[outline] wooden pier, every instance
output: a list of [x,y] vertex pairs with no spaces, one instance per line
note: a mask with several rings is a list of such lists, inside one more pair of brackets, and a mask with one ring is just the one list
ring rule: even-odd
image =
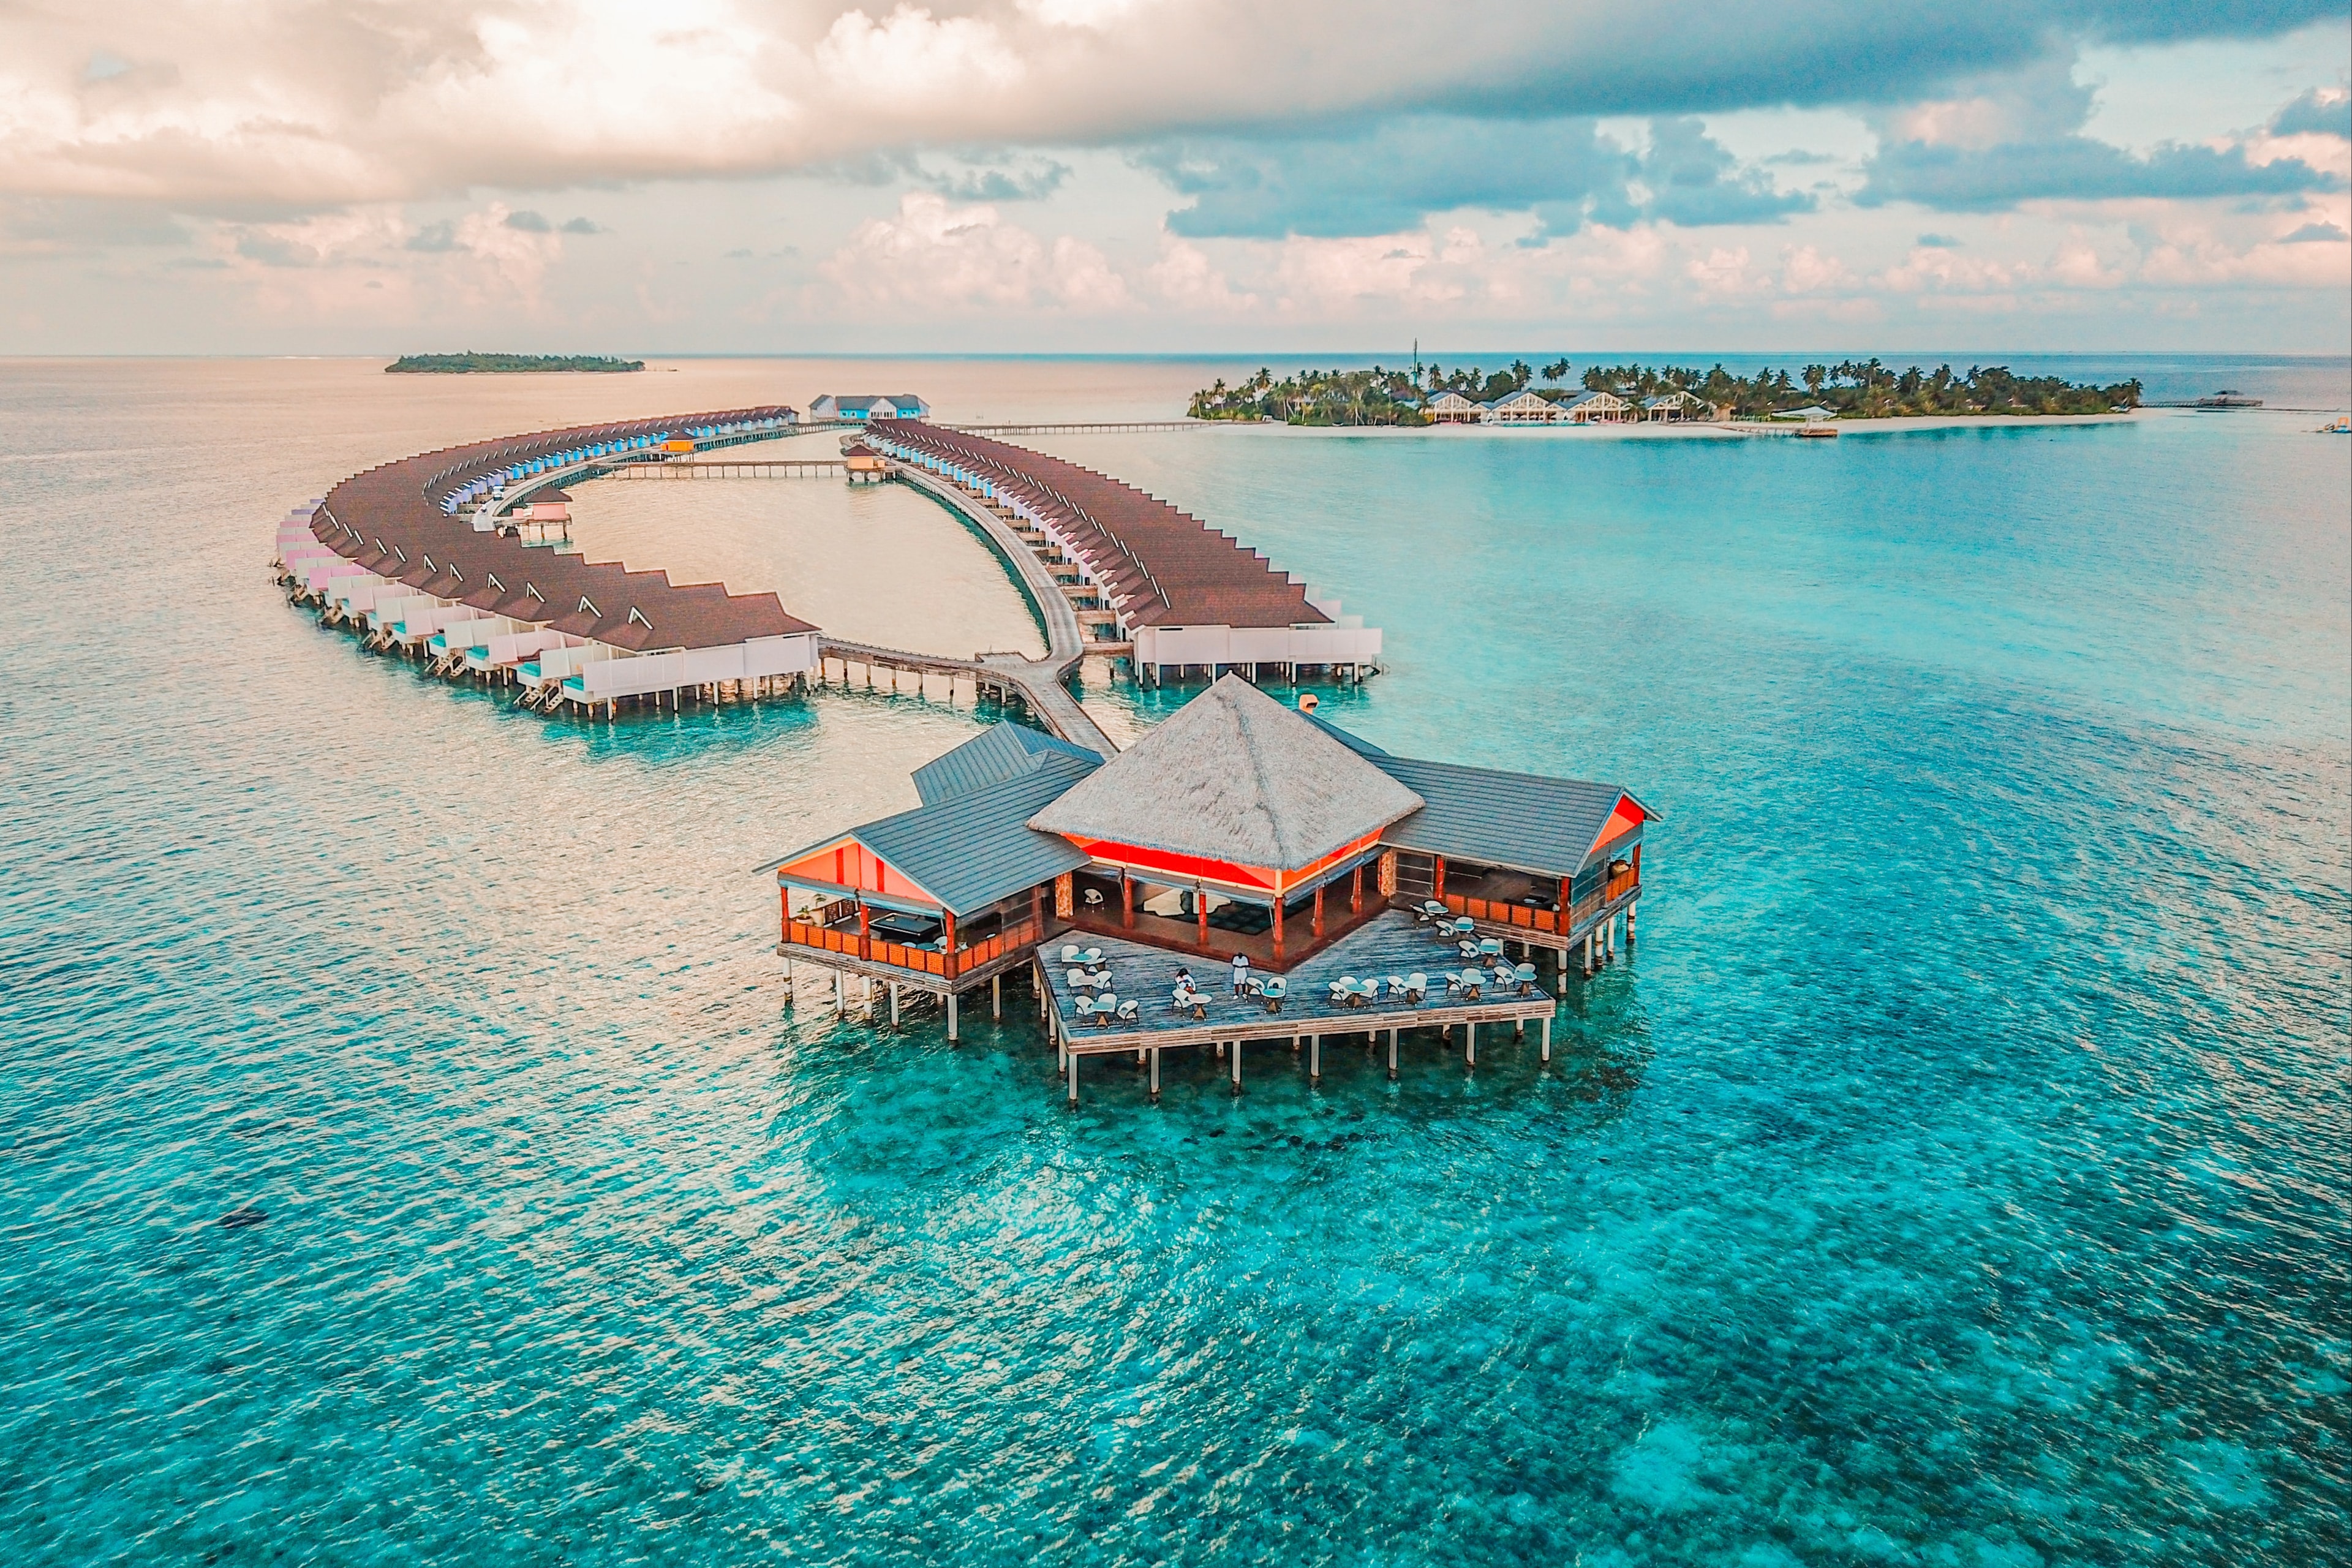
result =
[[1187,419],[1172,421],[1084,422],[1010,424],[941,424],[937,427],[966,433],[996,436],[1070,433],[1154,432],[1210,428],[1211,422]]
[[651,461],[621,465],[611,469],[611,477],[625,479],[771,479],[841,478],[848,472],[845,461],[840,458],[746,458],[731,460]]

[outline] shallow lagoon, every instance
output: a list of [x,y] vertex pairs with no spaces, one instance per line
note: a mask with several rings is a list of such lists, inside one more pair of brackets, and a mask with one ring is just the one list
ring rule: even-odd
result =
[[[1385,440],[1259,431],[1049,439],[1231,529],[1390,629],[1391,672],[1326,710],[1386,745],[1615,776],[1661,806],[1637,954],[1568,1000],[1555,1063],[1497,1044],[1472,1077],[1424,1042],[1397,1085],[1355,1047],[1328,1049],[1320,1093],[1268,1058],[1236,1101],[1204,1063],[1174,1065],[1160,1109],[1107,1068],[1066,1114],[1044,1047],[1014,1022],[950,1051],[926,1014],[900,1038],[783,1004],[770,888],[749,868],[841,822],[912,803],[906,770],[971,731],[970,712],[886,696],[550,724],[362,655],[279,604],[261,571],[269,519],[344,471],[444,441],[579,416],[812,395],[845,367],[691,363],[666,376],[414,386],[362,364],[12,364],[0,389],[0,524],[9,553],[0,752],[17,807],[0,828],[0,1128],[7,1140],[0,1542],[13,1561],[1136,1561],[2320,1563],[2345,1556],[2352,1353],[2347,1024],[2352,677],[2346,450],[2287,415],[1793,444]],[[1149,402],[1192,366],[864,366],[908,385],[992,388],[975,417]],[[1173,697],[1096,689],[1089,700],[1144,723]]]

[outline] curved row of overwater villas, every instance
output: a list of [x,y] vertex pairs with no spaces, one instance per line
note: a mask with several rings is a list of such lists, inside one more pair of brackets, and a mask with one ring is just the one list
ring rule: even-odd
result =
[[[653,628],[632,610],[614,620],[588,602],[549,601],[530,584],[506,584],[494,575],[475,588],[429,574],[432,562],[395,576],[373,570],[319,543],[311,530],[318,500],[290,509],[278,529],[278,580],[292,602],[317,609],[321,623],[356,631],[365,647],[419,659],[436,675],[517,687],[521,706],[551,712],[572,709],[615,710],[622,702],[677,706],[681,699],[719,702],[796,692],[818,663],[819,629],[777,611],[772,634],[705,647],[630,647],[625,642],[648,639]],[[667,583],[666,574],[609,569],[618,582]],[[709,595],[728,599],[724,585],[709,584]],[[542,494],[534,508],[562,506]]]

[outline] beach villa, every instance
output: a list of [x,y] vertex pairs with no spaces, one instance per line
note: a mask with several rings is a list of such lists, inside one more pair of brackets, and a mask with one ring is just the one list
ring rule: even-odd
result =
[[1423,411],[1434,424],[1467,424],[1479,422],[1484,416],[1484,406],[1457,391],[1448,389],[1429,398]]

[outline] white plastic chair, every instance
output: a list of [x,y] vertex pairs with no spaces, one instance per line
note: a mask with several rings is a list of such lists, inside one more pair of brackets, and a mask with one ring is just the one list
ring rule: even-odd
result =
[[1060,951],[1060,960],[1066,965],[1076,965],[1081,959],[1081,950],[1074,944],[1066,944]]
[[1133,1000],[1118,1003],[1116,1015],[1119,1022],[1129,1023],[1137,1021],[1139,1016],[1139,1002]]

